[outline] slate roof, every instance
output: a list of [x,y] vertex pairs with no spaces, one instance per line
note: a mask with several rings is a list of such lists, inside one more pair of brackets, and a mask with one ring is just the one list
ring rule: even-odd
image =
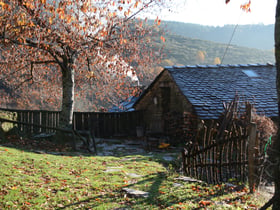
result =
[[110,110],[109,108],[109,112],[125,112],[134,111],[135,109],[133,107],[134,103],[136,102],[139,97],[132,96],[130,97],[126,100],[122,101],[119,105],[120,106],[113,106]]
[[217,119],[224,110],[223,107],[223,103],[232,101],[236,94],[241,98],[254,104],[254,106],[259,113],[264,114],[269,117],[273,117],[278,116],[276,82],[276,66],[269,64],[249,64],[247,65],[212,65],[202,66],[198,65],[194,66],[180,66],[165,67],[165,70],[169,72],[179,88],[186,97],[192,104],[198,116],[202,119]]

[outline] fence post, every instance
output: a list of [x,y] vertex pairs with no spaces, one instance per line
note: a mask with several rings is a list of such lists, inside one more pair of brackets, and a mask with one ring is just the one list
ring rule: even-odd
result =
[[184,175],[190,175],[188,174],[187,174],[186,165],[186,158],[185,149],[183,149],[182,152],[182,161],[183,173]]
[[248,173],[249,185],[250,193],[252,193],[255,191],[256,183],[255,173],[256,169],[255,160],[255,155],[256,139],[257,127],[256,123],[252,123],[251,121],[250,125],[249,134],[248,155]]

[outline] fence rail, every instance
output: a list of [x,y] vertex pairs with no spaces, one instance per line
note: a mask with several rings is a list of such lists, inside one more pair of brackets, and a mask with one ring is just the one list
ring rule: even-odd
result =
[[248,156],[247,158],[248,150],[248,135],[238,136],[229,136],[229,133],[228,136],[225,136],[226,141],[222,140],[223,141],[216,142],[212,139],[207,142],[202,146],[197,145],[189,146],[187,152],[186,149],[183,153],[183,156],[185,173],[190,176],[198,178],[198,179],[207,181],[209,183],[219,183],[231,180],[241,181],[243,182],[247,180],[248,174]]
[[249,181],[250,192],[253,192],[258,183],[257,177],[259,175],[257,170],[260,165],[260,153],[263,149],[263,144],[260,144],[258,139],[256,123],[252,123],[252,107],[250,104],[246,104],[246,113],[241,116],[243,117],[237,117],[238,105],[236,101],[232,101],[226,108],[223,119],[218,123],[213,121],[207,124],[203,121],[201,122],[202,126],[198,130],[195,138],[191,141],[187,143],[182,153],[183,169],[186,175],[211,183],[220,183],[228,181],[233,181],[242,182]]
[[[73,128],[76,130],[88,130],[93,131],[96,137],[102,137],[125,136],[136,136],[136,127],[143,125],[143,116],[142,112],[138,111],[131,112],[110,113],[96,112],[74,112],[73,119]],[[59,128],[59,119],[60,111],[29,110],[2,109],[1,109],[0,110],[14,114],[14,120],[21,122],[28,123],[26,124],[19,124],[18,128],[21,132],[29,134],[48,133],[56,132],[52,128]],[[31,126],[27,124],[32,124]]]

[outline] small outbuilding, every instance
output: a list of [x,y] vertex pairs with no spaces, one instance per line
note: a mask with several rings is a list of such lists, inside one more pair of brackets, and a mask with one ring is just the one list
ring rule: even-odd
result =
[[231,102],[237,94],[242,102],[248,101],[252,103],[259,114],[263,114],[269,117],[278,117],[276,82],[276,69],[275,65],[267,64],[249,64],[247,65],[215,65],[177,66],[165,67],[164,69],[138,99],[132,107],[136,110],[142,110],[144,114],[145,130],[147,135],[164,135],[179,140],[183,138],[187,135],[193,135],[193,131],[197,128],[199,120],[215,120],[219,118],[224,110],[224,103]]

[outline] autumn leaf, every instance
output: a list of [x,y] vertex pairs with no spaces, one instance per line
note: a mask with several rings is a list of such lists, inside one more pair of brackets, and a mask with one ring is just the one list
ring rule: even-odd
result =
[[0,7],[1,7],[5,10],[7,10],[9,7],[10,6],[2,1],[0,1]]
[[134,8],[137,8],[139,3],[139,1],[136,1],[135,5],[134,3]]
[[127,11],[125,11],[124,14],[125,17],[130,15],[131,13],[131,11],[129,10]]
[[28,1],[23,4],[26,6],[26,7],[32,9],[30,10],[34,10],[35,6],[32,4],[33,3]]
[[203,200],[199,202],[199,205],[202,206],[208,206],[212,204],[212,202],[210,201],[203,201]]
[[257,206],[253,204],[249,204],[250,209],[251,208],[253,208],[257,209]]
[[81,11],[85,13],[87,12],[87,5],[85,4],[83,4],[81,8]]
[[158,20],[157,23],[157,25],[160,25],[161,24],[161,20]]
[[49,23],[51,26],[53,22],[53,18],[51,17],[49,17]]
[[69,14],[66,18],[66,21],[68,24],[71,23],[72,18]]
[[251,7],[251,0],[249,0],[249,2],[242,5],[240,7],[243,11],[247,12],[251,12],[250,5]]

